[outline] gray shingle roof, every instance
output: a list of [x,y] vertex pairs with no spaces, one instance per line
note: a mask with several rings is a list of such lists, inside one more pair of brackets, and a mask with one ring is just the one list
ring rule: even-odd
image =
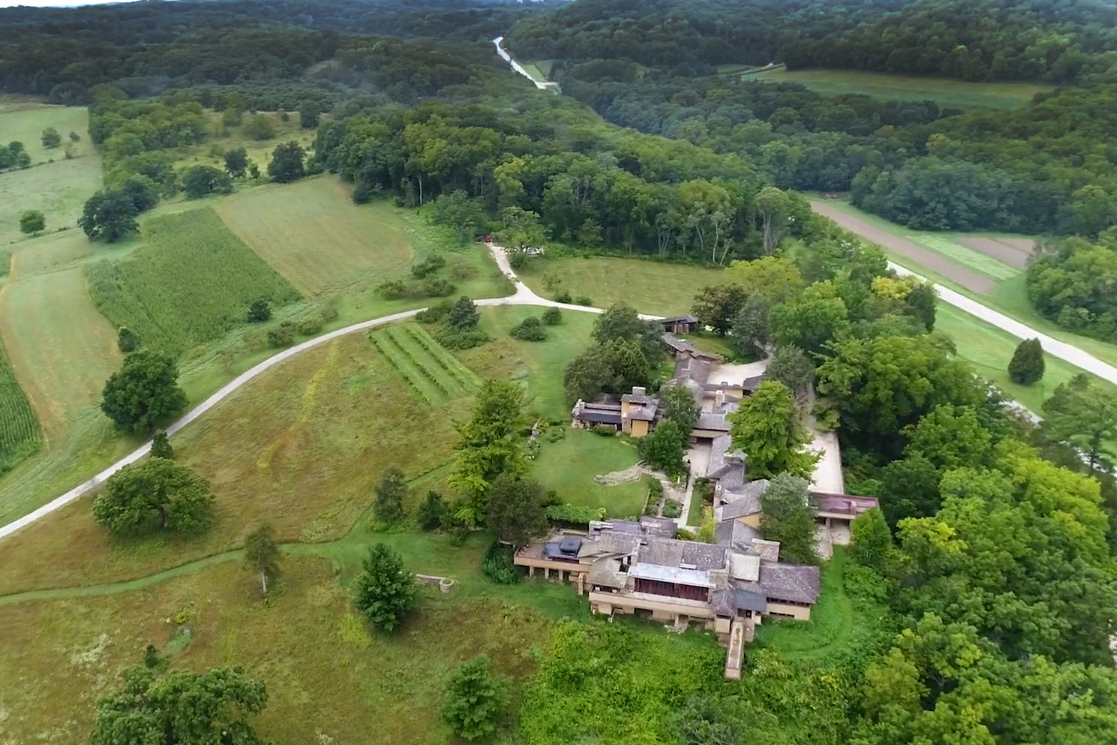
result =
[[690,565],[700,570],[723,569],[726,565],[726,550],[723,546],[655,537],[649,537],[646,544],[639,548],[636,561],[647,564],[671,567],[679,567],[684,564]]
[[759,531],[735,519],[728,519],[717,523],[715,530],[715,539],[718,545],[740,549],[746,549],[750,548],[754,540],[761,537]]
[[786,601],[812,604],[816,602],[820,591],[820,569],[814,566],[764,562],[762,566],[760,576],[760,587],[770,602]]

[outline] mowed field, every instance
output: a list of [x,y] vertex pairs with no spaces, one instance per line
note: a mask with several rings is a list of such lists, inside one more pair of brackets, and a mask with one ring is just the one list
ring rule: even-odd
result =
[[810,69],[806,70],[788,70],[782,66],[751,75],[735,68],[741,66],[721,66],[727,69],[722,74],[736,76],[743,80],[758,80],[772,82],[801,84],[819,93],[828,95],[863,94],[886,100],[912,101],[935,100],[941,107],[1014,109],[1025,105],[1038,93],[1053,90],[1053,86],[1033,83],[1000,82],[996,83],[973,83],[949,79],[909,76],[853,70]]
[[[38,210],[44,213],[48,232],[64,227],[74,228],[85,200],[101,187],[101,161],[88,140],[88,117],[85,109],[47,105],[16,97],[0,97],[0,142],[21,141],[31,158],[32,166],[28,169],[0,171],[0,246],[23,238],[18,225],[19,216],[26,210]],[[63,137],[63,146],[47,149],[42,146],[40,136],[43,128],[54,126]],[[76,131],[82,139],[72,144],[68,137],[70,131]],[[68,144],[74,159],[65,159],[64,152]]]
[[644,314],[671,315],[689,313],[694,295],[704,286],[720,282],[721,271],[712,268],[615,257],[594,256],[585,258],[568,257],[531,260],[518,274],[529,287],[541,296],[549,297],[553,294],[544,287],[544,278],[550,274],[560,281],[559,291],[568,291],[575,299],[586,295],[596,307],[606,308],[616,302],[626,302]]
[[89,266],[89,287],[96,307],[117,327],[129,327],[138,337],[142,346],[180,354],[198,344],[211,341],[244,324],[249,305],[256,299],[265,298],[274,308],[299,300],[299,295],[283,278],[225,227],[219,216],[209,207],[152,217],[142,224],[144,244],[120,261],[99,261]]
[[408,238],[393,217],[393,207],[384,201],[362,206],[354,205],[349,195],[349,187],[336,178],[325,177],[283,186],[272,185],[233,195],[219,202],[215,208],[229,227],[306,297],[333,297],[372,287],[399,274],[414,261],[415,253]]

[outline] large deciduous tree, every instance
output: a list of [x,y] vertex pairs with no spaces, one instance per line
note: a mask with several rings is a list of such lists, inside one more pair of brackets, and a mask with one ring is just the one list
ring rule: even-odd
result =
[[546,493],[541,484],[533,479],[502,474],[493,481],[491,491],[485,511],[485,526],[501,541],[510,543],[516,551],[533,540],[546,534],[548,527],[545,508]]
[[356,606],[374,628],[383,632],[391,632],[398,626],[413,606],[417,591],[414,576],[405,569],[402,557],[382,542],[372,547],[363,563],[363,572],[358,578],[354,597]]
[[91,240],[102,240],[112,243],[137,230],[136,216],[138,211],[131,197],[122,191],[111,191],[107,192],[99,192],[85,202],[82,215],[77,222]]
[[769,478],[781,473],[803,476],[810,475],[819,455],[804,448],[813,439],[800,420],[800,415],[790,392],[781,382],[765,381],[760,384],[752,395],[742,400],[737,411],[729,416],[733,446],[746,454],[750,478]]
[[452,674],[447,684],[445,696],[440,711],[441,718],[454,734],[471,741],[483,740],[495,734],[499,719],[509,702],[509,681],[493,671],[490,657],[481,655],[459,665]]
[[770,316],[770,331],[772,339],[778,345],[795,345],[809,353],[819,353],[826,344],[840,337],[849,327],[848,311],[834,284],[828,281],[812,284],[798,296],[773,307]]
[[110,377],[103,390],[101,409],[114,423],[118,429],[131,433],[148,432],[159,423],[182,412],[188,402],[186,396],[177,383],[177,368],[172,359],[162,354],[142,350],[126,356],[121,370]]
[[696,295],[691,312],[698,317],[700,325],[712,327],[719,335],[725,336],[731,328],[734,320],[746,301],[747,297],[743,288],[733,284],[706,286]]
[[807,354],[798,347],[789,344],[778,347],[773,354],[763,374],[764,380],[773,380],[783,383],[797,398],[801,398],[808,392],[813,381],[815,370],[815,365]]
[[1064,443],[1078,449],[1084,455],[1089,467],[1093,469],[1101,465],[1110,465],[1115,453],[1109,443],[1117,439],[1117,399],[1104,391],[1084,373],[1056,387],[1051,397],[1043,403],[1044,420],[1041,426],[1046,436],[1055,441]]
[[245,177],[248,164],[248,156],[244,147],[228,150],[224,156],[224,165],[226,173],[232,178],[237,179]]
[[649,465],[662,470],[672,478],[680,477],[686,473],[685,455],[690,436],[690,430],[684,428],[677,420],[665,419],[651,433],[639,440],[638,447],[641,458]]
[[923,457],[941,470],[966,466],[977,467],[987,465],[993,455],[993,434],[980,420],[976,409],[971,406],[959,407],[945,405],[934,408],[916,423],[905,428],[902,433],[908,440],[904,455]]
[[652,368],[644,354],[635,342],[615,339],[604,343],[595,343],[568,364],[564,371],[564,389],[571,402],[580,399],[588,401],[596,400],[604,393],[622,394],[629,391],[635,386],[647,386],[651,379]]
[[891,533],[883,514],[879,508],[872,508],[857,516],[851,524],[851,535],[850,552],[855,561],[882,573],[886,571],[892,550],[892,540]]
[[214,496],[209,482],[189,468],[163,458],[150,458],[139,463],[126,466],[107,480],[103,492],[93,501],[93,518],[112,533],[121,536],[133,536],[163,531],[185,534],[198,534],[209,528],[214,520]]
[[183,173],[182,180],[183,191],[189,199],[197,199],[217,193],[226,194],[232,192],[232,184],[229,176],[216,168],[205,165],[197,165],[189,168]]
[[277,183],[288,183],[302,178],[305,174],[305,150],[295,140],[279,145],[275,148],[267,169],[269,177]]
[[761,497],[761,510],[760,529],[765,539],[780,542],[780,560],[804,564],[817,564],[819,560],[816,549],[816,528],[814,512],[809,502],[809,485],[807,480],[786,472],[775,476]]
[[450,484],[467,498],[470,514],[460,516],[469,524],[475,525],[481,519],[492,484],[501,473],[513,477],[524,474],[526,467],[523,448],[523,435],[526,424],[525,409],[528,399],[524,388],[514,381],[487,381],[477,395],[470,420],[455,425],[460,438],[454,448],[457,452],[454,470],[450,478]]
[[97,719],[90,737],[90,745],[247,745],[265,745],[265,741],[254,732],[250,717],[263,711],[268,699],[265,684],[247,677],[242,668],[211,668],[201,674],[179,669],[159,679],[155,670],[139,666],[128,669],[123,675],[125,683],[123,689],[100,699],[97,706]]

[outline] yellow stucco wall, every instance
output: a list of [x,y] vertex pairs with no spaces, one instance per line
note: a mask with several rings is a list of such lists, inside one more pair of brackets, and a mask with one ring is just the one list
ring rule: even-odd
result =
[[797,620],[806,621],[810,619],[811,608],[807,607],[795,606],[769,602],[767,608],[767,613],[778,613],[794,617]]
[[641,420],[631,421],[631,426],[630,435],[635,438],[640,438],[645,437],[648,433],[648,422]]
[[758,512],[757,514],[749,515],[738,519],[740,522],[754,529],[759,529],[761,516]]

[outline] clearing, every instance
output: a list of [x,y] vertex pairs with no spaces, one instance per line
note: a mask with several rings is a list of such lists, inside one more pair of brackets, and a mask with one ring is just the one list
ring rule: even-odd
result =
[[[557,292],[567,291],[576,299],[587,296],[596,307],[606,308],[622,300],[643,313],[659,315],[678,315],[690,312],[694,295],[703,287],[721,282],[721,270],[706,267],[658,262],[652,260],[602,256],[588,256],[584,258],[574,257],[540,258],[529,260],[524,268],[516,271],[521,279],[540,296],[550,298]],[[545,283],[557,280],[557,290],[549,291]]]
[[335,296],[372,287],[401,274],[415,260],[415,253],[391,205],[385,201],[359,206],[350,199],[347,186],[337,178],[326,177],[302,181],[286,186],[270,185],[232,195],[216,204],[217,211],[232,230],[306,297]]
[[567,363],[588,346],[596,314],[562,310],[562,321],[559,325],[546,327],[548,338],[542,342],[522,341],[511,337],[508,332],[526,317],[542,315],[544,308],[506,306],[482,309],[479,327],[491,337],[489,342],[477,348],[456,353],[459,358],[484,378],[520,381],[526,385],[532,396],[532,410],[541,416],[556,421],[569,420],[571,408],[563,390],[563,373]]
[[[781,65],[772,69],[751,74],[748,70],[719,70],[719,74],[735,75],[743,80],[753,79],[770,82],[801,84],[819,93],[828,95],[863,94],[886,100],[912,101],[933,100],[941,107],[1014,109],[1024,106],[1038,93],[1054,90],[1054,86],[1032,83],[973,83],[950,79],[910,76],[853,70],[809,69],[789,71]],[[740,66],[721,66],[731,68]]]
[[142,223],[144,243],[123,260],[95,262],[89,266],[90,292],[97,308],[117,327],[128,326],[146,347],[179,354],[200,343],[211,341],[244,324],[249,303],[263,297],[275,308],[300,299],[296,291],[231,232],[212,209],[202,208],[183,212],[154,216]]
[[546,433],[541,437],[541,446],[531,474],[546,487],[556,491],[560,502],[595,508],[605,508],[607,516],[636,520],[642,514],[648,495],[647,482],[642,478],[622,484],[607,486],[595,482],[594,476],[626,469],[636,464],[639,458],[635,445],[616,436],[605,437],[585,430],[570,430],[567,423],[552,426],[565,428],[565,436],[553,442],[548,439]]
[[[88,119],[85,108],[50,106],[14,97],[0,97],[0,141],[5,143],[15,140],[23,143],[33,163],[29,169],[0,171],[0,245],[23,239],[18,222],[20,214],[28,210],[38,210],[45,214],[47,231],[74,227],[86,200],[101,187],[101,159],[94,151],[87,137]],[[40,134],[48,126],[56,127],[63,137],[63,146],[47,150],[41,145]],[[73,144],[67,136],[73,130],[82,138]],[[66,147],[74,155],[72,159],[65,159]]]

